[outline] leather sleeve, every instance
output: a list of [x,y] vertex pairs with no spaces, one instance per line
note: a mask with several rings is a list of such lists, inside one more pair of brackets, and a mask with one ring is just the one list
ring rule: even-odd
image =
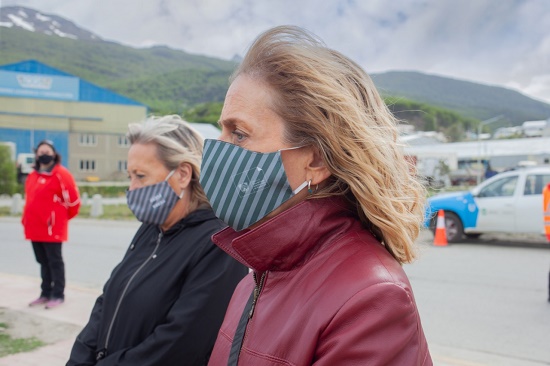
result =
[[319,366],[346,365],[392,365],[407,366],[432,365],[425,338],[420,325],[420,320],[412,294],[410,290],[392,282],[386,282],[373,285],[359,292],[344,304],[320,336],[320,341],[314,365]]

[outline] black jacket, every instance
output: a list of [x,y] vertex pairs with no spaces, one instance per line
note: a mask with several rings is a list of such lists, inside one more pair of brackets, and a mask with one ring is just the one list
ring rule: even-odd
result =
[[211,209],[201,209],[193,212],[163,234],[156,225],[143,224],[137,232],[121,263],[116,266],[104,287],[103,294],[97,299],[88,323],[75,340],[67,366],[80,365],[130,365],[135,366],[206,365],[233,291],[237,284],[248,272],[247,268],[240,264],[212,243],[211,235],[224,227],[223,223],[216,217]]

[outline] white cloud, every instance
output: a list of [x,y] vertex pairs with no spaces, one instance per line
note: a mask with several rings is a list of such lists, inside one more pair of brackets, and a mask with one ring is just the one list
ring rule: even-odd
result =
[[355,60],[369,72],[378,72],[390,70],[412,70],[516,88],[529,95],[550,102],[550,32],[550,7],[547,0],[331,0],[327,1],[309,0],[152,0],[146,1],[122,0],[3,0],[3,5],[21,5],[37,9],[47,14],[55,14],[65,17],[106,39],[139,47],[161,44],[191,52],[229,59],[235,54],[244,54],[247,47],[260,32],[275,25],[294,24],[307,28],[322,38],[328,46],[338,50]]

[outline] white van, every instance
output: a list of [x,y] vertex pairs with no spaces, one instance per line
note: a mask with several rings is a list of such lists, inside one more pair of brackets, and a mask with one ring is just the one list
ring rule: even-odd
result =
[[540,121],[525,121],[522,125],[523,135],[526,137],[541,137],[543,136],[543,132],[547,126],[547,122],[546,120],[542,120]]
[[19,183],[23,184],[25,180],[27,175],[32,172],[34,166],[35,160],[35,155],[31,153],[21,153],[17,155],[16,167],[17,165],[17,179]]

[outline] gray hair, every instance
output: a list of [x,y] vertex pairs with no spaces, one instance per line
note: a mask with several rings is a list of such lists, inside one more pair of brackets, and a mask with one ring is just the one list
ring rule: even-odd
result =
[[156,145],[157,157],[168,170],[174,170],[183,163],[188,163],[192,167],[191,192],[192,190],[191,201],[196,204],[195,208],[200,205],[208,202],[203,190],[199,183],[200,170],[204,140],[201,135],[178,115],[169,115],[165,116],[151,116],[141,123],[129,123],[127,137],[131,145],[138,143],[141,144],[152,144]]

